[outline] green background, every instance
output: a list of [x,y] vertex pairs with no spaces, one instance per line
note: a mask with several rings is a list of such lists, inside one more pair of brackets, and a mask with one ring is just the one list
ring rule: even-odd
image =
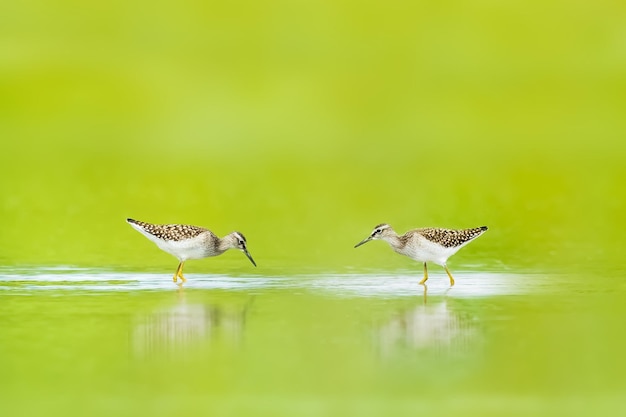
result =
[[[211,415],[222,416],[417,415],[608,415],[624,413],[624,254],[626,151],[626,5],[613,1],[265,1],[100,2],[0,0],[0,415]],[[432,267],[428,302],[417,285],[422,266],[376,242],[353,249],[381,221],[400,231],[427,226],[461,228],[488,225],[489,232],[448,261],[458,284],[448,292],[442,269]],[[188,287],[181,291],[170,283],[177,261],[126,225],[126,217],[157,223],[186,223],[207,227],[221,236],[236,229],[246,235],[257,269],[237,251],[185,265]]]
[[[153,3],[149,2],[110,2],[95,6],[73,1],[3,3],[0,15],[0,220],[0,258],[4,264],[55,264],[135,268],[171,265],[172,260],[143,241],[124,222],[126,216],[156,223],[190,223],[204,226],[222,235],[236,229],[244,233],[261,267],[283,266],[339,269],[356,264],[375,267],[382,261],[407,263],[374,253],[365,259],[349,249],[382,221],[401,231],[420,226],[460,227],[491,226],[489,239],[478,252],[490,254],[491,264],[519,267],[603,264],[618,256],[619,231],[623,229],[626,79],[625,8],[616,2],[438,2],[262,1]],[[222,259],[196,264],[198,270],[229,268]],[[469,262],[473,247],[458,262]]]

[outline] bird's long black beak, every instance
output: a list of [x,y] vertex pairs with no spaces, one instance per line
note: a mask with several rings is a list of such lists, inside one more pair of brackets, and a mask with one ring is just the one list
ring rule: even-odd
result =
[[370,236],[368,236],[368,237],[360,242],[353,247],[356,248],[370,241],[371,239],[372,241],[372,237]]
[[243,251],[245,254],[255,267],[257,266],[255,262],[250,254],[247,249],[248,248],[244,248]]

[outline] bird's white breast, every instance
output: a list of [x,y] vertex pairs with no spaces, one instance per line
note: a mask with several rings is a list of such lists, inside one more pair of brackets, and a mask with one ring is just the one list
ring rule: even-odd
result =
[[132,227],[141,233],[154,243],[161,249],[182,261],[189,259],[201,259],[213,255],[206,241],[206,237],[204,233],[189,239],[186,239],[178,241],[161,239],[147,232],[141,227],[135,224],[130,223]]
[[182,261],[189,259],[200,259],[211,255],[205,243],[205,239],[203,235],[198,235],[198,236],[188,239],[177,241],[168,241],[157,239],[154,240],[158,247],[167,252],[175,256]]
[[429,240],[419,235],[417,235],[412,239],[402,248],[396,250],[397,252],[407,256],[414,260],[421,262],[432,262],[439,265],[444,265],[449,257],[455,254],[463,245],[456,247],[445,247]]

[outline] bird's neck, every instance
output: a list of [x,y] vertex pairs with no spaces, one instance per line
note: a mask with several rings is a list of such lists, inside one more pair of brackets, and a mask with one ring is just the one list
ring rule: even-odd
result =
[[397,233],[393,232],[395,233],[388,235],[383,238],[392,248],[393,250],[397,251],[401,251],[404,247],[406,244]]
[[228,235],[221,239],[220,238],[216,248],[219,253],[222,253],[233,247],[233,237],[230,235]]

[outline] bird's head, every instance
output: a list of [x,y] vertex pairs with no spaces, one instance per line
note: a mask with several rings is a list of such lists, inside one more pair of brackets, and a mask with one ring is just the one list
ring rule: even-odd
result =
[[252,257],[248,251],[247,246],[247,242],[243,234],[239,232],[233,232],[226,236],[226,240],[227,240],[229,244],[229,248],[236,249],[240,250],[247,256],[254,266],[257,266],[255,262]]
[[363,240],[354,246],[355,248],[360,246],[372,240],[383,239],[394,235],[393,229],[387,224],[382,223],[376,226],[368,237]]

